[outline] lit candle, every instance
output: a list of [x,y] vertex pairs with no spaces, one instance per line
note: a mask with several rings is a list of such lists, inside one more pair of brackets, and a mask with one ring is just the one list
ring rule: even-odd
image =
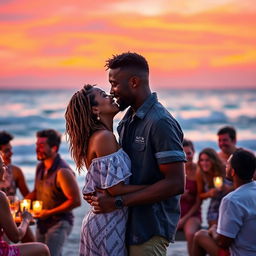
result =
[[222,187],[223,183],[223,178],[219,176],[213,178],[215,188],[220,189]]
[[42,209],[43,203],[42,201],[33,201],[33,212],[35,215],[40,213]]
[[20,204],[21,211],[26,211],[24,210],[29,211],[30,210],[31,202],[31,200],[29,199],[25,199],[21,201]]

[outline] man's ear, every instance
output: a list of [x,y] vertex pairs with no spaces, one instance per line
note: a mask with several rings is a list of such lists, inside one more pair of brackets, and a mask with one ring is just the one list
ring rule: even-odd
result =
[[231,168],[231,176],[234,177],[235,176],[235,172],[233,168]]
[[132,76],[134,77],[131,77],[129,81],[132,88],[134,88],[138,87],[140,80],[140,78],[136,76]]
[[52,149],[53,152],[57,152],[58,151],[58,147],[57,146],[53,146]]

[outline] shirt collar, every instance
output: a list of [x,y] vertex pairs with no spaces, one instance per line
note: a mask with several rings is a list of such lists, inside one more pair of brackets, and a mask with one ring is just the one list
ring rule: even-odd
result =
[[138,118],[143,119],[144,119],[145,116],[151,108],[153,104],[155,104],[157,101],[157,95],[156,93],[152,93],[146,100],[138,109],[135,114]]
[[130,107],[127,111],[123,118],[119,123],[120,126],[123,122],[124,123],[133,115],[139,118],[139,119],[143,119],[154,103],[157,102],[157,95],[156,93],[152,93],[138,109],[134,115],[134,113],[133,109]]

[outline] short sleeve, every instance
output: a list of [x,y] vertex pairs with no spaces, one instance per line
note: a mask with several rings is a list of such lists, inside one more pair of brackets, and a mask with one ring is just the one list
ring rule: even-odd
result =
[[240,207],[227,197],[224,197],[221,202],[220,208],[220,212],[218,222],[217,232],[222,235],[232,238],[235,238],[241,227],[242,223],[243,215],[240,209]]
[[155,126],[153,132],[152,136],[155,150],[155,156],[159,164],[162,164],[174,162],[185,162],[186,160],[185,154],[183,150],[182,144],[183,138],[183,133],[179,125],[175,119],[170,117],[168,118],[159,120]]
[[95,191],[95,188],[99,188],[106,189],[111,187],[123,181],[125,182],[131,175],[131,165],[130,160],[127,154],[122,150],[116,152],[107,156],[102,157],[94,159],[88,170],[87,174],[85,178],[85,185],[83,189],[83,194],[91,193]]

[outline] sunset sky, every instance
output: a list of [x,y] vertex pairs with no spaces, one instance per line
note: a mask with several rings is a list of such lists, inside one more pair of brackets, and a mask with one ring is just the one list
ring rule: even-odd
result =
[[115,54],[128,51],[141,53],[148,60],[150,67],[150,79],[152,87],[185,88],[233,88],[256,87],[256,7],[255,0],[96,0],[46,0],[42,1],[30,0],[0,0],[0,88],[78,88],[85,83],[96,83],[103,86],[108,85],[107,76],[104,66],[105,60]]

